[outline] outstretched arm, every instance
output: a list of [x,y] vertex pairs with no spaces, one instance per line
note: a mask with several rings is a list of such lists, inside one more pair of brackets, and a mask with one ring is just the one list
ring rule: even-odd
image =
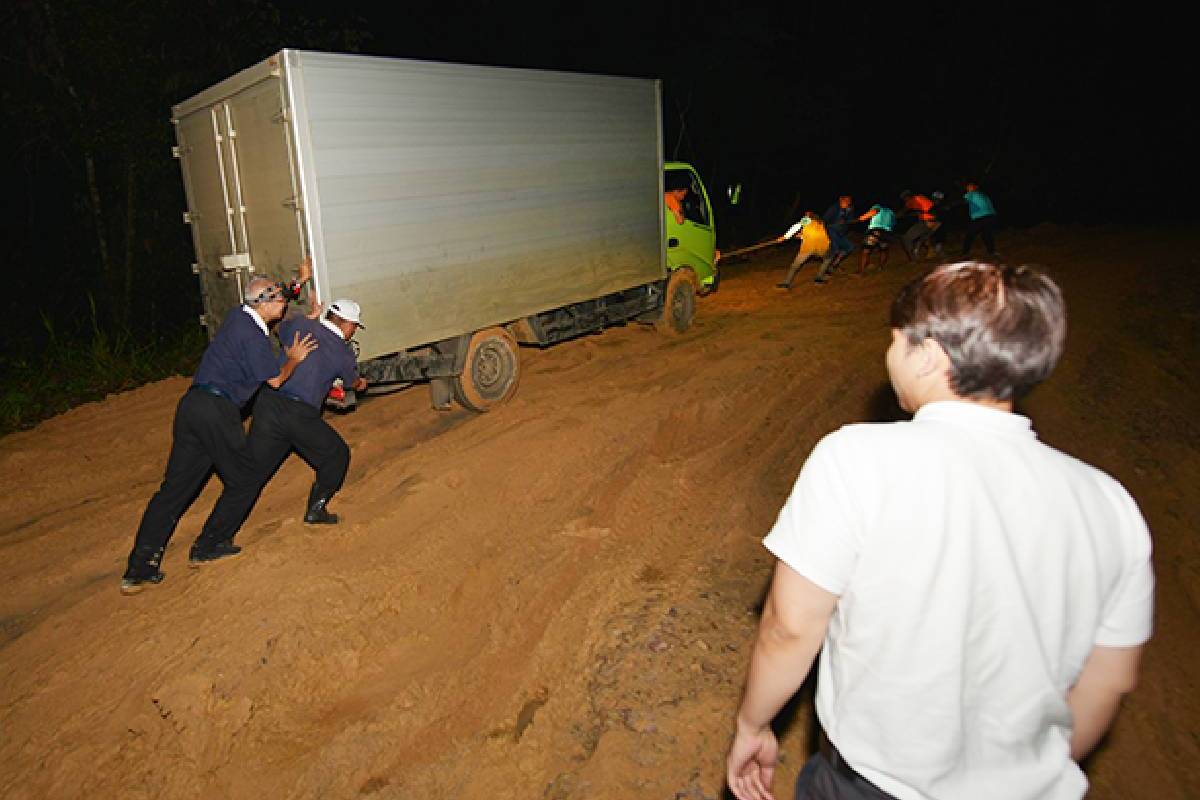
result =
[[736,721],[737,729],[727,760],[727,783],[738,800],[772,800],[770,789],[778,752],[777,741],[768,724],[795,693],[804,681],[821,646],[838,597],[805,578],[782,561],[776,567],[772,587],[766,603],[751,660],[746,688]]
[[277,389],[288,380],[298,365],[314,350],[319,346],[312,334],[305,334],[302,339],[298,331],[293,338],[292,344],[283,346],[287,358],[278,375],[265,382],[273,388]]

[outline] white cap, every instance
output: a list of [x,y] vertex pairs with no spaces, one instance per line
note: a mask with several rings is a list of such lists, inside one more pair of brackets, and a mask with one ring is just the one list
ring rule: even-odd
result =
[[347,321],[355,323],[361,328],[367,327],[361,321],[360,315],[361,311],[360,306],[352,300],[346,298],[342,298],[332,302],[328,308],[328,312],[334,314]]

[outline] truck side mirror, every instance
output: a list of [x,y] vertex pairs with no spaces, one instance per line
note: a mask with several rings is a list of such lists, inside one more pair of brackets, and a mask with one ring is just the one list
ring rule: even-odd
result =
[[679,246],[679,240],[674,237],[669,237],[667,243],[669,248],[674,248]]

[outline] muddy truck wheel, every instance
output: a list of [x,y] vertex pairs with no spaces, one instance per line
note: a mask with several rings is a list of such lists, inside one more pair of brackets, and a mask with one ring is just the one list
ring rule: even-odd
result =
[[685,267],[674,271],[668,280],[664,295],[662,314],[655,323],[656,329],[661,333],[671,336],[682,335],[691,325],[695,315],[697,292],[697,281],[693,272]]
[[494,327],[477,331],[470,340],[462,373],[454,379],[453,388],[455,397],[461,405],[470,410],[483,413],[505,402],[516,392],[520,374],[520,362],[517,342],[513,336],[503,328]]

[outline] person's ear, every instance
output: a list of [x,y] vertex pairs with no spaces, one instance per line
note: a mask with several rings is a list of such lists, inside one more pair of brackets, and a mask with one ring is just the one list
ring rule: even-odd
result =
[[917,372],[918,377],[926,377],[932,375],[947,375],[950,367],[950,360],[943,347],[934,338],[925,338],[919,346],[920,360]]

